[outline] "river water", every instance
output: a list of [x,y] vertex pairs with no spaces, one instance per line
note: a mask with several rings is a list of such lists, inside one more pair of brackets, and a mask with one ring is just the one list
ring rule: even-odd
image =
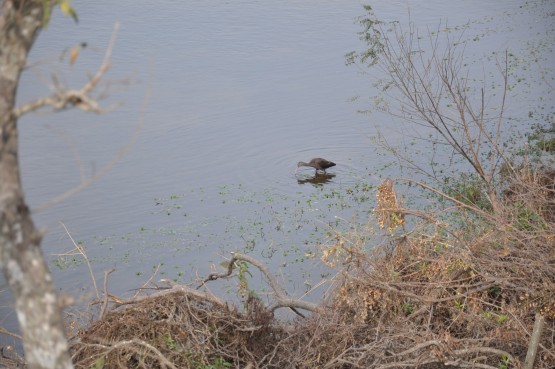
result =
[[[388,135],[389,142],[403,144],[403,131],[391,117],[378,112],[363,114],[359,111],[371,108],[370,97],[376,94],[373,74],[345,64],[345,53],[365,47],[356,34],[362,29],[355,19],[365,13],[359,1],[310,1],[294,2],[161,0],[156,2],[128,1],[73,1],[80,23],[56,12],[47,30],[42,32],[32,51],[29,70],[22,77],[18,99],[20,104],[51,92],[53,74],[60,85],[78,88],[98,69],[116,22],[121,24],[107,75],[98,96],[103,107],[121,104],[115,111],[100,115],[73,110],[57,113],[43,111],[20,118],[22,175],[27,202],[36,210],[104,168],[137,135],[136,142],[109,172],[78,193],[34,213],[35,224],[47,232],[42,245],[58,288],[85,302],[92,297],[90,277],[82,257],[71,254],[74,247],[63,226],[86,250],[99,285],[104,271],[116,268],[110,277],[110,291],[127,297],[149,277],[158,264],[158,277],[188,282],[213,270],[234,250],[247,252],[265,261],[293,295],[303,295],[330,271],[307,260],[332,227],[348,227],[352,218],[363,219],[373,206],[373,187],[385,176],[398,174],[372,139],[379,131]],[[405,23],[410,19],[422,31],[438,29],[439,24],[464,31],[466,53],[478,78],[490,79],[497,69],[493,55],[509,50],[515,57],[513,74],[525,79],[512,91],[510,112],[524,130],[531,124],[522,120],[539,104],[553,111],[551,92],[540,81],[552,82],[554,1],[437,1],[386,1],[373,6],[380,19]],[[295,172],[296,162],[321,156],[338,164],[314,182],[311,170]],[[12,328],[15,317],[6,294],[1,295],[3,323]],[[86,42],[73,65],[69,65],[69,49]],[[325,284],[306,296],[315,300],[321,296]],[[253,270],[253,283],[262,283]]]

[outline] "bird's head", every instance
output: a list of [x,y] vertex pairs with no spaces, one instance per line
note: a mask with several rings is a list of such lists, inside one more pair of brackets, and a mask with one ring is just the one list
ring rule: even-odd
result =
[[304,166],[308,166],[308,164],[304,162],[301,161],[297,163],[297,166],[295,172],[297,172],[299,168]]

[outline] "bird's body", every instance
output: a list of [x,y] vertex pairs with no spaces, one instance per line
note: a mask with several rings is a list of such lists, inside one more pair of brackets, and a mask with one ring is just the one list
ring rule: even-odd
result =
[[322,171],[325,173],[327,169],[336,165],[336,164],[332,162],[322,158],[314,158],[307,163],[303,162],[298,162],[297,167],[297,169],[304,166],[307,167],[311,167],[313,168],[317,171],[315,172]]

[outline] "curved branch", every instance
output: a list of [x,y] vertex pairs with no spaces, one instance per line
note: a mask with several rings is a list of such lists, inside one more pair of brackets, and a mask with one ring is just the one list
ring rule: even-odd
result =
[[224,278],[230,276],[234,268],[235,261],[241,260],[249,263],[259,269],[262,274],[263,274],[274,293],[277,302],[269,308],[272,312],[281,307],[287,307],[293,309],[298,308],[317,313],[323,313],[324,309],[319,305],[304,301],[291,298],[288,297],[286,292],[280,287],[276,279],[266,266],[256,259],[246,255],[234,252],[232,252],[232,257],[228,265],[227,271],[220,273],[212,273],[205,279],[199,287],[203,285],[208,281]]
[[170,287],[166,288],[158,288],[158,292],[150,295],[140,296],[136,296],[130,299],[122,300],[111,296],[115,303],[116,307],[117,307],[139,303],[146,300],[158,298],[163,295],[172,294],[177,292],[181,292],[185,294],[211,303],[220,307],[229,307],[226,303],[215,296],[207,292],[202,292],[189,287],[185,285],[176,284],[172,281],[164,279],[160,281],[170,284]]

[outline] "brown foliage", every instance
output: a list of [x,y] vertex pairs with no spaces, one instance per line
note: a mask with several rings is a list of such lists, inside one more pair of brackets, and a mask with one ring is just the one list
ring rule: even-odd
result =
[[[89,368],[100,363],[106,368],[349,368],[447,368],[451,367],[494,368],[523,368],[536,317],[542,315],[545,321],[537,352],[535,368],[552,368],[555,364],[555,313],[553,301],[555,294],[555,225],[546,205],[553,204],[552,181],[537,180],[550,173],[514,177],[511,193],[503,197],[503,213],[488,217],[471,216],[467,207],[458,209],[458,219],[464,217],[466,228],[449,226],[446,221],[433,220],[428,216],[410,232],[398,237],[387,231],[384,243],[367,252],[368,237],[352,234],[337,233],[323,254],[324,261],[338,271],[332,298],[310,317],[294,322],[281,322],[274,318],[273,311],[252,295],[247,299],[243,313],[220,302],[184,291],[165,294],[139,300],[127,308],[113,311],[79,334],[72,347],[76,367]],[[514,202],[517,196],[532,196],[536,201],[526,202],[526,213]],[[389,208],[400,214],[404,210],[391,201]],[[389,198],[397,198],[392,184],[388,183]],[[249,257],[237,254],[236,259],[246,261]],[[517,191],[525,185],[526,191]]]
[[182,292],[177,292],[142,300],[138,303],[124,309],[111,312],[88,329],[79,333],[72,348],[74,360],[77,368],[89,368],[100,362],[107,368],[196,368],[207,367],[216,362],[240,362],[244,365],[256,359],[256,355],[264,352],[266,347],[272,347],[282,334],[281,329],[273,325],[272,317],[254,297],[248,301],[249,311],[243,315],[230,308],[207,302]]
[[[555,363],[555,314],[553,297],[555,293],[555,241],[553,174],[549,171],[526,172],[512,179],[510,196],[504,197],[502,212],[486,217],[465,216],[462,209],[458,209],[458,218],[465,218],[465,228],[449,232],[444,223],[425,221],[414,235],[397,239],[391,252],[391,246],[375,248],[372,255],[351,252],[355,257],[349,260],[333,301],[334,310],[342,312],[341,319],[344,324],[351,324],[365,332],[365,340],[355,339],[349,352],[343,354],[344,360],[362,367],[409,367],[432,363],[471,367],[495,368],[506,360],[510,367],[520,367],[525,359],[536,314],[547,317],[547,326],[541,338],[536,364],[538,368],[551,368]],[[367,341],[371,341],[371,350],[356,350],[361,346],[370,347]]]

